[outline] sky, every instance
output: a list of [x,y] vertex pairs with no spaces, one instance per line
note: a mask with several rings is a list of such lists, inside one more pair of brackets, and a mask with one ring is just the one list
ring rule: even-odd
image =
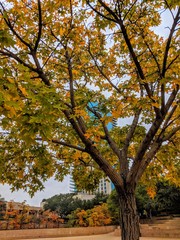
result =
[[10,201],[12,200],[16,202],[22,202],[25,200],[27,204],[28,204],[31,206],[40,206],[41,200],[49,198],[57,194],[64,193],[68,193],[69,191],[69,176],[66,176],[63,182],[60,182],[56,181],[52,178],[51,178],[46,182],[44,184],[45,189],[42,191],[36,192],[34,197],[32,199],[27,193],[22,190],[14,192],[11,192],[10,188],[11,187],[7,184],[4,185],[0,184],[0,196],[4,198],[5,198],[6,201]]
[[[0,197],[6,198],[4,199],[8,201],[13,200],[19,202],[23,202],[25,199],[27,203],[28,204],[32,206],[40,206],[40,202],[45,198],[48,198],[57,194],[64,193],[68,193],[69,191],[69,176],[65,177],[64,182],[60,182],[56,181],[52,178],[48,180],[48,181],[44,183],[44,190],[42,191],[37,192],[33,198],[31,198],[28,194],[21,190],[16,192],[11,192],[10,187],[8,184],[3,185],[0,184]],[[162,21],[161,26],[154,29],[156,33],[164,37],[168,37],[169,30],[166,26],[171,26],[172,22],[172,18],[168,12],[167,11],[162,14]]]

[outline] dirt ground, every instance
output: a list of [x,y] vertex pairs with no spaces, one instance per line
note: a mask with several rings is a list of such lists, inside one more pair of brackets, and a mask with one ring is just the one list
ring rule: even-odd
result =
[[[69,237],[65,237],[49,238],[38,238],[38,239],[39,240],[120,240],[120,237],[116,236],[114,236],[114,233],[111,233],[107,234],[99,235],[83,236]],[[170,238],[172,239],[166,238],[160,238],[144,237],[139,238],[142,240],[180,240],[180,238]],[[37,239],[28,239],[29,240],[37,240]],[[23,240],[25,240],[24,238]]]

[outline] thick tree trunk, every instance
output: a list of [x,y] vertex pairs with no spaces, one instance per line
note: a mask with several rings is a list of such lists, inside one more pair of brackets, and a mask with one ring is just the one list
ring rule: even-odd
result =
[[129,192],[124,195],[119,195],[120,204],[121,214],[121,239],[124,240],[139,240],[140,236],[139,217],[137,211],[135,196],[135,195],[134,191],[130,191],[132,192]]

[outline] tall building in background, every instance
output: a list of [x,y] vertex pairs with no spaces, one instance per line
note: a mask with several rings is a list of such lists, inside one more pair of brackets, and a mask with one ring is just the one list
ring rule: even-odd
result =
[[80,195],[91,195],[95,196],[94,194],[98,193],[109,194],[110,194],[113,189],[115,188],[112,182],[108,177],[100,179],[99,185],[97,189],[96,190],[95,189],[93,194],[89,193],[85,190],[84,190],[80,192],[79,193],[76,187],[76,185],[73,179],[72,175],[70,175],[69,180],[69,191],[67,192],[72,193],[78,193]]
[[102,178],[99,183],[99,188],[98,186],[97,192],[105,194],[110,194],[113,189],[114,189],[114,185],[113,184],[109,178]]
[[69,191],[67,192],[72,193],[77,193],[77,190],[76,185],[73,179],[72,175],[70,175],[69,178]]

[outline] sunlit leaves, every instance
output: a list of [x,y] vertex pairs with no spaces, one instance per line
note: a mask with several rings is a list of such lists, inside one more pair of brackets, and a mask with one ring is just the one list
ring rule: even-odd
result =
[[[3,147],[1,150],[1,156],[0,160],[1,168],[0,176],[2,183],[6,182],[10,184],[13,182],[13,188],[11,189],[17,190],[21,188],[27,191],[32,195],[36,191],[43,188],[42,182],[51,177],[54,171],[53,163],[54,161],[48,152],[43,145],[41,147],[38,144],[28,144],[27,140],[26,143],[22,141],[18,141],[12,138],[10,139],[6,138],[6,141],[3,140]],[[1,147],[2,145],[2,137],[1,139]],[[27,144],[29,145],[27,149]],[[2,163],[5,162],[5,164]]]
[[101,226],[108,225],[112,222],[111,217],[106,203],[104,203],[102,204],[94,207],[94,208],[86,210],[86,211],[83,209],[78,209],[74,211],[70,214],[68,216],[69,220],[68,224],[74,226],[74,225],[77,226],[85,227],[90,226],[92,227],[97,226]]
[[[0,69],[0,96],[1,128],[8,133],[9,138],[2,135],[2,146],[6,148],[2,153],[6,156],[8,166],[2,167],[7,171],[7,175],[3,177],[3,181],[15,182],[16,188],[29,187],[22,180],[35,184],[35,188],[42,187],[41,177],[45,180],[54,174],[57,179],[62,180],[64,175],[69,173],[72,166],[74,167],[73,174],[79,188],[86,188],[91,189],[98,184],[98,180],[102,175],[98,165],[93,162],[94,154],[88,154],[91,145],[101,159],[105,159],[111,168],[117,170],[118,174],[121,170],[121,160],[119,154],[122,151],[126,152],[125,160],[130,168],[134,162],[137,154],[144,150],[141,144],[150,141],[146,146],[144,156],[146,156],[155,142],[173,132],[173,126],[177,127],[179,114],[177,98],[175,95],[170,107],[165,108],[169,96],[178,89],[179,62],[178,55],[178,41],[179,31],[175,26],[174,30],[169,26],[170,37],[166,39],[156,34],[154,28],[161,24],[161,12],[166,7],[174,17],[177,11],[171,12],[177,2],[167,1],[105,1],[107,8],[103,8],[100,1],[95,0],[89,1],[49,1],[42,1],[39,8],[36,1],[20,1],[12,0],[5,4],[1,5],[0,26],[0,59],[2,63]],[[13,177],[8,171],[12,166],[10,160],[13,156],[17,163],[14,168],[18,173],[18,182]],[[157,127],[157,121],[162,118],[162,122],[158,129],[143,142],[148,131],[152,125]],[[112,121],[120,122],[128,117],[127,126],[112,126]],[[133,117],[140,114],[134,131],[133,129]],[[173,168],[169,166],[172,171],[166,172],[166,176],[172,177]],[[160,170],[155,158],[156,172]],[[26,168],[28,178],[24,178]],[[6,149],[11,149],[7,156]],[[50,168],[49,175],[45,169]],[[168,152],[173,149],[172,144]],[[166,156],[161,152],[164,160]],[[33,164],[29,166],[33,157]],[[40,156],[44,157],[41,163]],[[137,157],[137,162],[142,160]],[[109,7],[113,11],[107,11]],[[34,171],[34,177],[30,176]],[[88,180],[92,181],[88,186]],[[21,161],[23,167],[20,169]],[[172,21],[176,19],[172,16]],[[11,144],[7,145],[8,140]]]

